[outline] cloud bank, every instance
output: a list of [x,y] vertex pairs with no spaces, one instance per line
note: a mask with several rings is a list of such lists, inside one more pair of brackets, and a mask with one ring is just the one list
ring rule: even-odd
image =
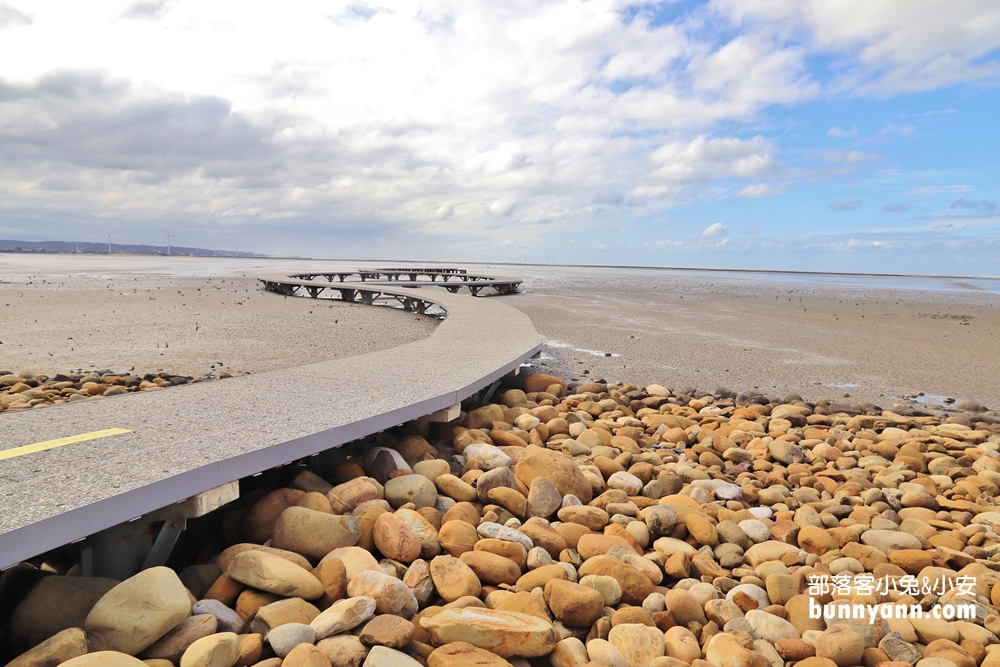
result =
[[[628,228],[698,203],[720,199],[779,200],[795,185],[866,170],[883,156],[842,145],[859,131],[834,126],[825,133],[839,142],[811,166],[793,165],[787,147],[760,128],[767,109],[846,95],[888,96],[971,81],[999,82],[1000,12],[993,2],[936,3],[887,0],[876,7],[860,1],[724,0],[687,4],[567,0],[544,3],[419,1],[366,3],[306,1],[280,8],[233,2],[183,3],[167,0],[79,3],[37,0],[28,5],[0,4],[0,228],[7,236],[34,232],[62,238],[81,225],[119,225],[137,235],[169,225],[196,243],[251,234],[275,240],[278,251],[307,252],[318,238],[356,242],[358,247],[449,247],[458,252],[513,241],[518,247],[542,245],[555,234],[616,224]],[[882,125],[884,135],[912,136],[912,124]],[[820,57],[837,61],[835,72],[820,72],[810,63]],[[848,199],[829,208],[854,211],[862,202]],[[694,238],[715,227],[699,222],[688,231]]]

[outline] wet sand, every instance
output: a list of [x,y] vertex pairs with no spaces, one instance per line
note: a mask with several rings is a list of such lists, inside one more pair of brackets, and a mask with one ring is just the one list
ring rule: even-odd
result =
[[[1000,281],[774,274],[469,264],[469,269],[525,278],[523,294],[499,298],[528,314],[548,345],[537,366],[568,378],[657,383],[676,388],[756,390],[771,396],[795,392],[808,400],[846,400],[883,405],[923,392],[922,401],[936,405],[946,398],[975,400],[996,411],[1000,404]],[[281,297],[260,291],[253,276],[268,272],[373,267],[388,263],[238,259],[0,254],[0,369],[39,373],[83,369],[166,371],[191,375],[255,373],[386,348],[428,336],[436,321],[395,310]]]
[[154,373],[162,371],[191,376],[256,373],[390,348],[428,336],[437,324],[435,319],[391,309],[336,302],[286,298],[261,291],[254,277],[263,270],[234,261],[150,257],[46,256],[0,254],[0,370],[52,375],[57,372],[110,369],[117,372]]
[[525,292],[510,302],[527,314],[548,343],[543,367],[572,378],[602,377],[612,381],[657,382],[672,388],[689,387],[712,391],[721,386],[737,391],[754,389],[770,396],[796,392],[807,400],[826,399],[891,406],[893,401],[925,392],[918,400],[932,405],[948,398],[975,400],[995,410],[1000,408],[1000,281],[816,276],[680,271],[652,271],[573,268],[541,269],[524,266]]

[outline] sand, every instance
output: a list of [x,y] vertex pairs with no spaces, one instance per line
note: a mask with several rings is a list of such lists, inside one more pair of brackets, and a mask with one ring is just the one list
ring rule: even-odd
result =
[[[592,378],[714,390],[722,386],[737,391],[755,389],[769,395],[799,394],[807,400],[847,400],[889,407],[895,401],[925,393],[917,399],[933,406],[947,398],[975,400],[995,410],[1000,402],[1000,281],[664,271],[468,264],[470,270],[525,278],[523,294],[499,298],[528,314],[548,345],[535,366],[568,378]],[[46,372],[85,369],[181,373],[190,375],[255,373],[386,348],[428,336],[436,321],[396,310],[280,297],[260,291],[252,276],[268,272],[373,267],[388,263],[151,257],[0,254],[0,370]]]
[[336,302],[286,298],[261,291],[253,276],[261,272],[259,266],[244,266],[233,261],[146,257],[46,256],[0,254],[0,370],[52,375],[57,372],[110,369],[117,372],[154,373],[162,371],[193,376],[257,373],[389,348],[426,337],[432,332],[438,320],[397,310]]
[[571,378],[602,377],[610,381],[657,382],[673,388],[692,387],[712,391],[721,386],[737,391],[755,389],[771,397],[796,392],[808,401],[823,399],[891,406],[894,401],[923,392],[918,401],[937,405],[946,398],[975,400],[996,411],[1000,404],[1000,280],[974,281],[671,271],[638,271],[575,268],[543,269],[524,267],[525,292],[509,302],[529,315],[548,346],[539,366]]

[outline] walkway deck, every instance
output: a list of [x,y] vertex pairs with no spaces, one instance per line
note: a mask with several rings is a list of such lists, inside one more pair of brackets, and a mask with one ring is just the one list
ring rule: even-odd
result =
[[527,316],[496,298],[479,298],[430,289],[396,288],[446,310],[448,315],[428,338],[391,349],[267,373],[0,415],[0,450],[111,428],[132,429],[132,433],[88,441],[0,461],[0,569],[234,480],[316,453],[456,404],[517,367],[541,349],[541,340]]

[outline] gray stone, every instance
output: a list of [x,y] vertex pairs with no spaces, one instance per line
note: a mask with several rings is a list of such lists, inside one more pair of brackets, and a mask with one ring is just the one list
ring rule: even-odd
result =
[[715,498],[723,500],[741,500],[743,496],[743,491],[738,485],[726,482],[720,485],[714,490]]
[[922,658],[921,654],[896,631],[892,631],[884,637],[878,645],[878,648],[885,652],[891,661],[906,662],[914,665]]
[[517,489],[516,477],[512,469],[505,467],[490,470],[484,473],[476,479],[475,484],[476,489],[480,502],[486,504],[491,502],[488,496],[489,491],[495,488],[506,488]]
[[532,549],[534,545],[533,541],[526,535],[517,530],[502,525],[494,522],[483,522],[477,528],[477,532],[483,537],[519,543],[528,550]]
[[303,644],[314,644],[316,640],[316,632],[311,626],[299,623],[287,623],[271,630],[265,638],[278,656],[283,658],[296,646]]
[[244,624],[244,620],[240,617],[238,613],[217,600],[211,599],[205,599],[197,602],[192,609],[192,614],[198,615],[209,614],[215,617],[217,624],[217,632],[231,632],[239,634]]
[[526,513],[528,518],[533,517],[547,518],[560,509],[562,498],[554,484],[545,477],[537,477],[532,480],[527,499],[527,508]]
[[674,510],[668,506],[664,505],[654,505],[645,509],[644,517],[647,527],[652,535],[659,536],[667,536],[672,532],[676,524],[676,514]]

